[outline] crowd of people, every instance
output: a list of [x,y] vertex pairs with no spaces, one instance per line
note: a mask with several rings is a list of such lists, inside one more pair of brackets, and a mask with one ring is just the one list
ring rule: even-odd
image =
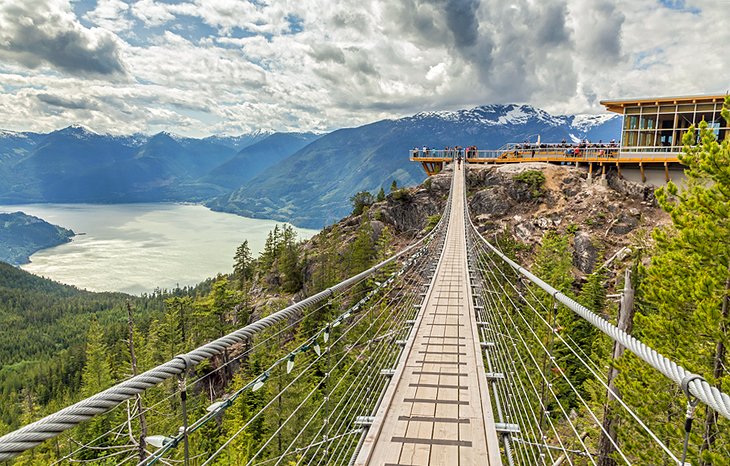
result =
[[526,150],[530,151],[530,155],[535,156],[538,151],[543,152],[545,151],[558,152],[562,151],[565,156],[575,157],[588,154],[602,156],[608,156],[618,151],[619,146],[615,139],[605,144],[601,139],[597,142],[592,142],[587,139],[570,143],[564,139],[559,143],[531,143],[527,141],[521,144],[515,144],[512,149],[513,155],[519,155]]
[[441,152],[434,148],[429,148],[423,145],[422,149],[415,147],[411,150],[413,157],[427,157],[431,156],[440,157],[449,157],[456,160],[460,157],[476,157],[478,150],[476,146],[470,146],[465,148],[460,146],[446,147]]
[[[529,151],[529,156],[534,156],[541,152],[549,151],[553,153],[561,152],[566,156],[573,157],[585,155],[610,156],[618,152],[619,146],[615,139],[604,143],[601,139],[597,142],[592,142],[587,139],[576,142],[569,142],[564,138],[560,143],[534,143],[527,141],[517,144],[510,145],[510,148],[505,151],[502,157],[511,155],[516,156],[525,156],[524,152]],[[413,157],[447,157],[458,162],[465,158],[474,158],[478,156],[478,150],[476,146],[460,147],[462,146],[445,147],[442,151],[424,146],[420,149],[416,147],[410,151]]]

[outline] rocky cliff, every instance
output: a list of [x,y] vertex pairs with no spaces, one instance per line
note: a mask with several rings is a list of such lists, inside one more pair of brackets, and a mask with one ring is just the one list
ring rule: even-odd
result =
[[573,263],[579,274],[591,273],[599,262],[624,255],[627,248],[636,243],[655,227],[669,222],[669,216],[657,206],[653,194],[655,187],[630,182],[610,173],[606,183],[589,179],[585,170],[569,166],[560,166],[541,163],[470,168],[467,175],[469,208],[480,231],[488,237],[504,231],[527,246],[535,246],[549,229],[570,237],[573,250]]

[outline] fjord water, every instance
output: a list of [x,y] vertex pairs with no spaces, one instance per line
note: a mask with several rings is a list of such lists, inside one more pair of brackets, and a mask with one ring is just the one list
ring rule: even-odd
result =
[[[40,251],[31,256],[31,263],[21,267],[26,271],[90,291],[118,291],[135,294],[149,292],[155,289],[197,284],[206,278],[231,271],[236,248],[247,238],[254,257],[262,250],[268,233],[278,222],[270,220],[251,219],[230,214],[214,212],[202,206],[165,203],[121,204],[109,205],[63,204],[0,205],[0,212],[22,211],[63,227],[72,229],[78,235],[69,243]],[[300,239],[306,239],[316,234],[316,230],[296,228]]]

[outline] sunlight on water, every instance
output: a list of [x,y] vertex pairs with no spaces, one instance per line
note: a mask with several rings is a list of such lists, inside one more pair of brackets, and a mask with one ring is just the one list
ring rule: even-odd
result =
[[[268,233],[278,223],[270,220],[251,219],[229,214],[214,212],[202,206],[155,203],[146,204],[89,205],[85,204],[47,204],[0,206],[0,212],[21,211],[72,230],[77,233],[72,242],[38,252],[31,257],[31,263],[23,266],[24,270],[64,283],[95,291],[120,291],[137,294],[160,288],[193,285],[218,273],[227,273],[231,271],[236,248],[247,238],[255,258],[262,250]],[[308,239],[318,231],[296,228],[300,239]]]

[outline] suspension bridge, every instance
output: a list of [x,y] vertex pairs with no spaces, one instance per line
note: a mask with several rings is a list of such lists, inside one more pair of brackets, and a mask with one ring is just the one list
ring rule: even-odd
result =
[[[555,355],[559,347],[619,404],[627,425],[664,455],[664,464],[684,464],[691,423],[684,419],[685,449],[659,436],[612,388],[605,371],[571,337],[554,323],[555,309],[562,305],[656,370],[656,375],[676,384],[678,396],[686,397],[688,420],[699,403],[730,420],[730,396],[668,359],[523,268],[480,235],[472,223],[465,200],[465,167],[446,167],[453,174],[449,200],[438,224],[432,231],[383,262],[325,290],[24,427],[0,437],[0,461],[8,461],[59,436],[73,436],[73,428],[93,418],[127,408],[125,419],[94,440],[74,443],[54,464],[90,462],[84,452],[95,451],[93,458],[106,464],[253,464],[412,465],[570,465],[642,464],[623,451],[622,446]],[[216,391],[211,381],[218,372],[247,367],[247,375],[234,387]],[[160,384],[167,386],[166,397],[155,404],[130,405]],[[166,425],[153,415],[164,405],[175,405],[170,414],[177,421],[178,429],[159,431]],[[596,450],[596,434],[609,444],[610,463]],[[196,366],[207,360],[215,360],[214,370],[196,371]],[[249,362],[261,354],[268,355],[266,366],[254,366]],[[556,385],[574,398],[573,408],[567,405]],[[226,433],[212,443],[210,426]],[[136,426],[147,413],[144,435]],[[577,421],[576,409],[586,413],[585,419]],[[317,323],[311,328],[302,329],[304,321]]]

